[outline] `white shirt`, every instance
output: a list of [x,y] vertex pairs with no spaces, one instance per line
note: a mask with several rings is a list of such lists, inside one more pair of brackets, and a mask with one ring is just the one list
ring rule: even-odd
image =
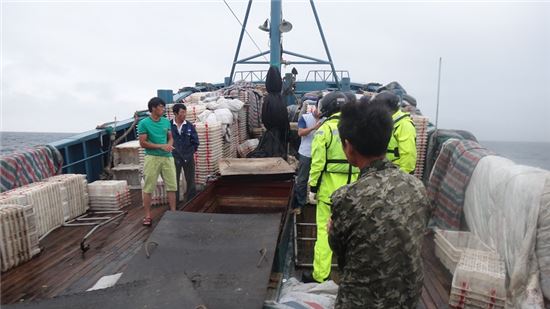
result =
[[181,131],[183,126],[184,125],[186,124],[186,120],[184,120],[180,126],[178,126],[175,120],[176,119],[173,119],[173,123],[177,128],[179,134],[181,135]]

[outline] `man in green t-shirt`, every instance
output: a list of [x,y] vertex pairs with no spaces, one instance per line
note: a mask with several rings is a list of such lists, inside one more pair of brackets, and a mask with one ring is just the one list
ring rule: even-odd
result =
[[145,217],[142,224],[146,226],[151,226],[152,222],[151,215],[151,196],[156,188],[159,174],[161,175],[167,192],[170,210],[176,211],[176,198],[175,194],[177,190],[175,165],[172,154],[173,146],[173,139],[171,133],[171,125],[168,119],[163,116],[165,108],[165,102],[157,97],[153,97],[148,103],[148,108],[151,115],[138,123],[138,130],[140,146],[145,148],[145,155],[143,172],[144,176],[144,184],[142,190],[143,200],[143,204],[145,211]]

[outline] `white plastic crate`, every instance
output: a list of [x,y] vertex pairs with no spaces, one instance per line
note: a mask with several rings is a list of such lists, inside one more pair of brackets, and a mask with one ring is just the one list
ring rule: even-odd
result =
[[490,252],[494,254],[497,253],[481,241],[477,236],[470,232],[444,230],[436,229],[434,241],[435,243],[435,254],[441,261],[446,268],[452,273],[454,272],[455,268],[461,257],[465,249],[469,249]]
[[504,308],[506,300],[505,275],[505,266],[503,261],[495,253],[483,251],[466,249],[461,258],[457,266],[453,277],[449,303],[452,307],[459,308],[468,308],[472,307],[483,308]]

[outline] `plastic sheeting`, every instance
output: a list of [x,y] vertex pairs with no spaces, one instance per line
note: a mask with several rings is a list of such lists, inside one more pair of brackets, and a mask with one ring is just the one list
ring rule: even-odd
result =
[[334,281],[330,280],[320,284],[316,283],[303,283],[294,278],[289,278],[283,285],[280,297],[277,303],[266,304],[264,307],[276,309],[333,309],[337,295],[338,287]]
[[[473,173],[465,195],[464,210],[464,215],[470,230],[480,237],[484,242],[496,250],[504,258],[507,272],[507,308],[542,308],[542,294],[539,277],[539,260],[548,264],[550,256],[537,256],[536,252],[544,255],[546,250],[536,250],[536,246],[547,245],[550,241],[549,221],[543,223],[544,229],[540,229],[539,214],[544,212],[547,220],[547,214],[548,202],[542,208],[546,210],[541,213],[541,197],[545,189],[545,185],[550,178],[550,172],[532,167],[517,165],[508,159],[496,156],[486,156],[479,161]],[[547,274],[542,273],[542,282],[548,282]],[[549,266],[544,266],[547,272]]]

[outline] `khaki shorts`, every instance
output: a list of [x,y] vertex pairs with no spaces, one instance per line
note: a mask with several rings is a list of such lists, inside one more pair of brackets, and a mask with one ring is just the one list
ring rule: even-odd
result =
[[146,155],[144,159],[144,167],[143,171],[144,175],[144,184],[141,192],[148,193],[153,193],[157,187],[157,183],[159,175],[161,175],[165,185],[166,191],[177,191],[176,174],[175,166],[173,157],[164,157],[160,156]]

